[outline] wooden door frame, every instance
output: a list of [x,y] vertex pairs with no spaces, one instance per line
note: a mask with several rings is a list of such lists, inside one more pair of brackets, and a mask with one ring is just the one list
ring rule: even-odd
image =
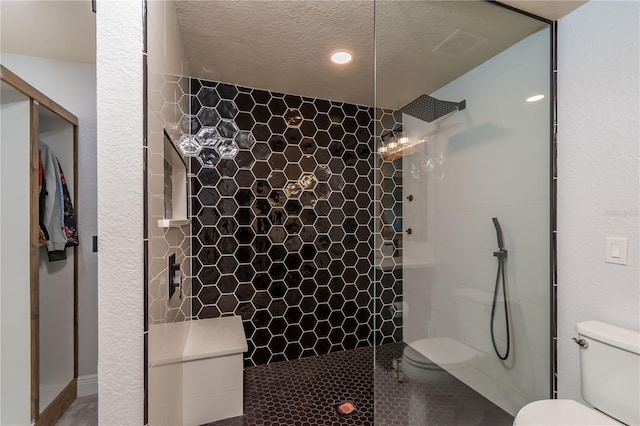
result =
[[73,379],[54,399],[44,410],[40,413],[40,372],[39,363],[40,359],[39,330],[40,323],[39,316],[39,267],[40,263],[39,224],[39,107],[45,107],[73,125],[74,199],[77,222],[78,208],[78,120],[76,116],[32,86],[4,66],[0,65],[0,79],[30,98],[30,255],[30,335],[31,357],[31,418],[35,425],[51,425],[56,423],[75,399],[77,395],[78,363],[78,252],[77,247],[73,247],[74,253],[73,275],[74,279],[73,353],[74,358]]

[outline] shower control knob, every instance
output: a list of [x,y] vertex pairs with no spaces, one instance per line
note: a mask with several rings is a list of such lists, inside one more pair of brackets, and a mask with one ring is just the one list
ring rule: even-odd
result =
[[411,235],[412,234],[412,230],[413,229],[409,228],[405,231],[408,235]]
[[410,195],[406,197],[409,202],[413,201],[414,198],[413,195]]

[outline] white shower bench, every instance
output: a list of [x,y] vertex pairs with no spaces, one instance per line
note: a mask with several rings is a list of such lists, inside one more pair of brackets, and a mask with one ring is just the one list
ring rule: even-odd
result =
[[152,325],[149,332],[149,425],[158,425],[181,424],[185,426],[194,426],[243,415],[243,353],[247,351],[247,344],[240,316],[225,317],[166,324]]

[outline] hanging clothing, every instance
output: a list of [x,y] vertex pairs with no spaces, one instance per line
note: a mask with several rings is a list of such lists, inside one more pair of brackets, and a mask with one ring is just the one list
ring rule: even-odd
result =
[[78,240],[75,221],[75,215],[69,192],[59,162],[51,148],[47,144],[40,142],[40,152],[43,168],[43,190],[45,190],[44,207],[41,213],[42,219],[42,228],[46,229],[49,238],[46,243],[49,260],[51,262],[67,259],[65,247],[78,245]]
[[79,246],[78,236],[76,226],[75,213],[70,194],[67,186],[67,182],[64,176],[63,171],[58,161],[58,166],[62,184],[63,202],[63,229],[67,239],[66,247]]
[[45,225],[44,224],[44,213],[46,196],[47,192],[44,180],[44,171],[41,152],[39,152],[39,167],[38,180],[39,202],[39,241],[40,245],[44,246],[49,239],[49,235]]

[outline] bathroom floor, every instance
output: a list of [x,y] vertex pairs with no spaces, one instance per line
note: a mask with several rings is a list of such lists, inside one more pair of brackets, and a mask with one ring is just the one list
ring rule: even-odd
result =
[[88,396],[77,398],[72,404],[64,415],[57,424],[57,426],[98,426],[98,394]]
[[[375,373],[373,367],[374,351],[371,347],[332,353],[326,355],[247,368],[245,372],[245,415],[212,423],[208,426],[265,426],[288,425],[296,426],[357,425],[405,426],[442,425],[512,426],[513,417],[452,376],[440,381],[437,386],[406,380],[402,383],[397,383],[390,372],[391,361],[401,356],[403,343],[378,346],[375,356]],[[335,409],[337,405],[349,401],[357,408],[353,414],[346,416],[337,413]]]

